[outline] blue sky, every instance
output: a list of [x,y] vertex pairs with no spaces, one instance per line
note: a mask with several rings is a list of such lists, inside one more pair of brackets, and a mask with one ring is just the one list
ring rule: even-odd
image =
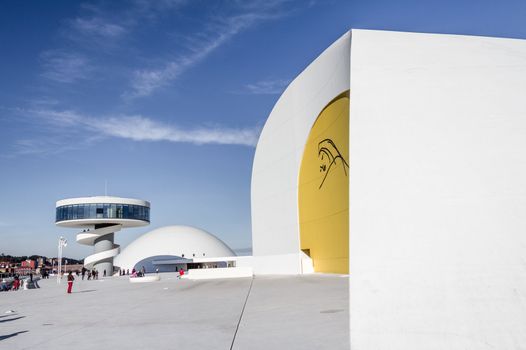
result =
[[33,254],[56,255],[56,238],[63,234],[71,242],[65,254],[81,259],[93,249],[74,243],[76,230],[57,228],[54,224],[55,201],[64,198],[103,194],[106,179],[109,195],[147,199],[152,202],[151,225],[145,228],[125,230],[116,235],[116,242],[124,246],[148,230],[171,224],[185,224],[201,227],[217,235],[233,248],[251,247],[250,206],[250,181],[253,156],[259,132],[278,97],[288,83],[329,45],[350,28],[361,28],[526,38],[526,6],[525,2],[453,1],[365,1],[335,0],[302,1],[278,0],[214,1],[210,0],[110,1],[77,2],[64,1],[3,1],[0,15],[0,252],[20,255]]

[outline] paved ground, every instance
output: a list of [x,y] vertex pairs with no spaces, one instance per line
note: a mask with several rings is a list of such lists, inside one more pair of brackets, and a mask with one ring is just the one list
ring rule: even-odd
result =
[[[238,350],[277,349],[349,349],[349,277],[330,275],[316,275],[285,277],[264,277],[200,281],[178,280],[174,274],[161,274],[162,278],[160,282],[144,284],[130,284],[125,276],[96,281],[76,281],[73,294],[67,296],[65,283],[58,285],[54,279],[40,281],[41,289],[0,293],[0,349],[194,349],[234,349]],[[16,313],[4,313],[12,309]]]

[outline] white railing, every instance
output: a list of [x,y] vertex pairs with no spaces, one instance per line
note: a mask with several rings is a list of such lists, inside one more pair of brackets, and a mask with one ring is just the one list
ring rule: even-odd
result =
[[[119,224],[108,226],[105,227],[82,232],[77,234],[76,239],[78,244],[88,245],[92,246],[95,245],[95,240],[110,234],[120,231],[123,226]],[[113,258],[120,253],[120,246],[116,244],[113,244],[113,248],[108,250],[96,253],[86,257],[84,260],[84,266],[88,269],[92,269],[94,265],[98,262],[109,258]]]

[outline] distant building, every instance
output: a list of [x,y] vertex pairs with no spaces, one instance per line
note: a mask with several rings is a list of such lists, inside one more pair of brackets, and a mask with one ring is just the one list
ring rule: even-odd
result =
[[28,268],[34,270],[36,267],[36,261],[27,259],[27,260],[21,262],[21,268]]
[[16,265],[8,261],[0,261],[0,274],[10,274],[14,273],[15,266]]
[[79,272],[81,271],[84,265],[82,264],[63,264],[62,266],[64,273],[73,272],[75,272],[74,273],[78,271]]
[[77,235],[77,243],[94,246],[94,253],[84,259],[84,266],[89,269],[95,268],[101,277],[105,270],[109,277],[114,274],[114,257],[120,253],[120,246],[114,243],[114,234],[125,227],[138,227],[148,225],[150,221],[150,203],[143,200],[127,198],[104,196],[97,196],[93,197],[86,197],[65,199],[56,202],[56,225],[59,226],[83,229]]
[[233,259],[236,254],[220,239],[210,233],[194,227],[178,225],[162,227],[144,234],[128,245],[115,259],[115,265],[122,269],[128,270],[145,268],[147,272],[173,272],[181,269],[213,267],[227,267],[229,258]]

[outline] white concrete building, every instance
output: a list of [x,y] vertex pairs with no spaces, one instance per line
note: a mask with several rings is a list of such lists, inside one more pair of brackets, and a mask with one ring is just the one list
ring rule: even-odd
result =
[[348,169],[349,148],[348,144],[351,35],[349,31],[328,48],[297,77],[290,84],[276,103],[263,129],[257,145],[254,161],[251,186],[253,262],[255,274],[295,274],[315,271],[326,272],[348,273],[348,188],[349,184]]
[[350,137],[350,200],[351,344],[354,349],[519,349],[526,347],[526,271],[525,267],[526,241],[526,40],[465,36],[352,30],[350,77],[351,90]]
[[[341,265],[347,256],[351,282],[351,345],[357,349],[521,349],[526,343],[525,274],[526,230],[526,40],[360,30],[353,30],[336,41],[297,77],[279,98],[266,123],[257,146],[252,176],[252,208],[254,273],[304,273],[310,255],[314,271],[341,272]],[[336,116],[347,114],[348,147],[325,142],[339,133],[330,124],[338,118],[339,130],[345,130],[344,122]],[[345,178],[348,187],[347,208],[330,200],[345,187]],[[334,225],[344,228],[347,219],[347,237],[334,235]],[[332,191],[326,200],[317,200],[318,189]],[[349,244],[347,250],[341,249],[346,237]]]
[[84,259],[84,266],[89,269],[95,268],[101,276],[105,275],[110,276],[114,273],[113,259],[120,253],[120,246],[114,243],[114,233],[119,231],[124,227],[136,227],[149,225],[150,203],[146,201],[135,199],[105,196],[95,196],[93,197],[83,197],[60,200],[56,202],[56,225],[64,227],[80,228],[84,230],[77,235],[77,243],[94,246],[94,253]]
[[206,265],[205,261],[213,266],[227,267],[225,259],[216,259],[218,258],[235,256],[235,253],[223,242],[218,238],[210,233],[194,227],[179,225],[158,228],[142,235],[127,246],[115,259],[115,265],[122,269],[126,270],[139,269],[144,265],[148,273],[158,269],[162,272],[168,271],[174,272],[176,268],[186,270],[189,266],[198,265]]

